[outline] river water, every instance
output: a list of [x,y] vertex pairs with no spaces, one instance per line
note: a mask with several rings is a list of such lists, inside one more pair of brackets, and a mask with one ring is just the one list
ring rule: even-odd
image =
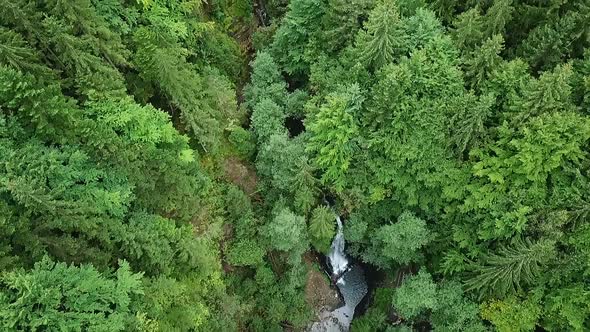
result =
[[367,293],[368,288],[363,269],[357,264],[351,263],[345,253],[345,242],[343,232],[344,226],[339,216],[337,218],[337,233],[332,243],[330,251],[327,257],[328,265],[331,270],[332,280],[336,283],[344,302],[343,306],[330,312],[325,312],[320,315],[320,321],[314,323],[311,327],[310,331],[315,332],[345,332],[349,330],[354,314],[355,308],[362,300]]

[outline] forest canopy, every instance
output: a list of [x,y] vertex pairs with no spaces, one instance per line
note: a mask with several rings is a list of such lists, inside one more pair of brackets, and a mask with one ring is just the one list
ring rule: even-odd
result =
[[586,0],[543,1],[371,0],[0,0],[0,330],[8,331],[303,331],[318,319],[311,279],[330,285],[320,263],[336,233],[336,215],[342,216],[348,256],[375,273],[363,313],[354,318],[350,331],[590,331],[590,3]]

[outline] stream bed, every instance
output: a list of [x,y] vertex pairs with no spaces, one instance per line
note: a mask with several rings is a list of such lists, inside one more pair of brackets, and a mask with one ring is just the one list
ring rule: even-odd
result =
[[330,251],[326,258],[332,281],[338,288],[343,299],[344,305],[331,311],[327,311],[320,313],[320,320],[314,323],[309,330],[312,332],[345,332],[349,330],[351,322],[354,317],[355,308],[359,305],[368,292],[368,286],[363,269],[360,264],[351,263],[345,253],[345,242],[343,232],[344,226],[339,216],[337,217],[338,231],[332,243]]

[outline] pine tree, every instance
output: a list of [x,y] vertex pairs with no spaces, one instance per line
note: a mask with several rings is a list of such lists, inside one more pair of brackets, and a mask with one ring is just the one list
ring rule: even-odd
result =
[[507,26],[512,19],[513,13],[515,9],[512,5],[513,0],[495,0],[492,5],[487,11],[485,16],[483,20],[483,24],[485,28],[484,32],[485,36],[490,37],[499,34],[503,34]]
[[312,216],[309,225],[309,232],[312,244],[319,252],[326,254],[329,250],[331,241],[335,234],[335,214],[327,207],[321,206],[315,208],[312,212]]
[[372,1],[356,0],[329,0],[327,4],[326,13],[322,18],[322,29],[318,32],[319,37],[317,42],[322,44],[324,51],[331,53],[335,53],[353,42],[355,36],[361,27],[361,21],[372,7]]
[[276,134],[286,134],[286,128],[284,127],[284,123],[286,116],[284,109],[280,106],[270,99],[264,99],[254,106],[251,118],[252,124],[252,129],[259,143],[262,144],[269,141],[270,137]]
[[457,153],[461,158],[466,153],[473,149],[484,145],[488,134],[488,127],[487,123],[492,115],[492,107],[495,101],[495,96],[491,95],[483,95],[478,98],[472,94],[467,94],[462,98],[458,98],[458,110],[451,119],[452,126],[451,131],[451,140],[456,148]]
[[325,5],[324,1],[316,0],[291,0],[288,9],[282,23],[275,33],[271,48],[274,55],[285,71],[291,74],[298,74],[306,72],[308,69],[307,52],[310,51],[306,48],[312,37],[321,28],[321,19],[325,12]]
[[55,263],[46,256],[30,271],[19,270],[11,272],[4,272],[0,277],[0,313],[0,326],[7,330],[97,330],[122,331],[127,330],[134,314],[129,308],[133,297],[142,293],[141,274],[133,274],[125,261],[120,261],[118,270],[113,275],[102,274],[91,266],[69,266],[63,263]]
[[499,55],[504,46],[504,41],[501,35],[495,35],[485,41],[480,48],[473,51],[470,55],[466,57],[465,64],[465,72],[466,80],[469,84],[471,88],[480,90],[489,78],[493,70],[497,69],[503,60]]
[[285,102],[287,92],[285,83],[278,66],[272,56],[266,52],[258,52],[255,58],[250,64],[252,70],[250,82],[244,89],[245,102],[248,107],[252,109],[264,99],[269,99],[279,105]]
[[484,27],[483,18],[478,7],[475,8],[472,8],[464,12],[457,16],[453,23],[454,28],[451,33],[459,49],[463,51],[470,51],[484,39]]
[[521,123],[532,117],[553,112],[561,112],[565,113],[573,111],[575,108],[572,98],[572,89],[569,83],[572,75],[572,66],[567,64],[556,67],[553,71],[548,72],[544,72],[538,80],[533,80],[527,85],[522,93],[523,95],[521,99],[517,99],[513,107],[513,111],[518,113],[513,116],[514,121]]
[[399,44],[398,56],[410,56],[415,50],[426,47],[430,43],[436,39],[443,37],[443,28],[440,22],[433,12],[429,10],[418,8],[413,15],[401,20],[400,25],[402,31],[402,35],[397,37]]
[[360,43],[360,47],[363,51],[363,60],[373,68],[378,69],[387,64],[394,63],[395,55],[400,53],[399,48],[401,43],[398,39],[400,34],[400,20],[399,11],[394,1],[388,0],[383,1],[372,10],[365,27],[366,33],[361,34],[358,43]]
[[468,291],[478,291],[481,296],[497,296],[501,298],[514,293],[523,289],[523,286],[528,285],[535,282],[540,273],[544,271],[545,266],[555,258],[555,243],[547,240],[542,240],[537,242],[533,242],[528,239],[518,239],[513,246],[500,248],[499,253],[490,255],[486,257],[482,266],[476,266],[472,276],[468,278],[465,282]]
[[580,10],[575,10],[569,11],[560,17],[556,19],[540,25],[530,32],[517,50],[517,54],[523,58],[530,64],[532,68],[539,70],[547,70],[552,68],[563,60],[568,58],[572,52],[572,46],[578,43],[589,44],[583,40],[589,28],[587,21],[587,14],[590,9],[585,8]]
[[310,139],[307,150],[316,154],[315,161],[319,168],[325,170],[321,180],[332,185],[339,191],[343,189],[345,184],[345,175],[353,156],[356,147],[353,139],[358,133],[358,126],[355,119],[355,115],[360,109],[364,99],[358,86],[354,85],[340,91],[327,96],[327,103],[321,107],[319,111],[311,120],[308,127],[313,136]]
[[6,65],[20,71],[28,71],[34,73],[39,77],[45,77],[53,75],[50,69],[41,63],[40,56],[36,50],[30,47],[23,37],[17,32],[1,27],[0,28],[0,64]]

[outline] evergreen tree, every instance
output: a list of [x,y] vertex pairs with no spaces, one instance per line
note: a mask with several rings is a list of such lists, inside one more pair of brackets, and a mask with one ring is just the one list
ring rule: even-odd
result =
[[321,23],[321,19],[325,12],[325,2],[318,0],[290,0],[288,10],[284,18],[282,23],[275,33],[272,45],[273,54],[284,69],[291,74],[299,74],[307,71],[309,65],[307,61],[307,47],[310,40],[315,33],[320,29]]
[[494,70],[501,64],[502,59],[499,55],[503,48],[503,38],[499,35],[495,35],[485,41],[480,48],[472,52],[471,56],[467,57],[465,65],[465,69],[466,81],[469,82],[472,88],[481,88],[489,78],[493,70]]
[[40,329],[81,331],[85,330],[110,331],[127,331],[128,325],[134,314],[130,309],[132,298],[137,294],[142,294],[141,275],[132,273],[127,262],[120,261],[118,270],[112,274],[102,274],[91,266],[69,266],[63,263],[55,263],[46,256],[29,272],[22,270],[3,273],[0,278],[0,312],[2,312],[0,323],[5,330],[36,330]]
[[296,264],[300,262],[302,254],[306,251],[309,244],[305,227],[305,218],[297,215],[287,209],[281,209],[271,222],[267,224],[264,230],[269,241],[271,248],[289,253],[289,262],[292,264]]
[[427,229],[425,221],[418,218],[407,211],[400,215],[396,223],[387,224],[378,228],[371,237],[373,245],[369,252],[364,254],[364,258],[384,269],[394,266],[395,264],[404,265],[420,260],[421,256],[420,249],[429,243],[431,239],[431,235]]
[[327,207],[323,206],[319,206],[313,210],[309,225],[309,232],[312,245],[319,251],[325,254],[329,251],[331,242],[335,234],[335,219],[336,217],[332,211]]
[[476,267],[473,276],[466,280],[466,285],[468,290],[477,290],[483,295],[495,295],[501,297],[512,294],[521,289],[525,285],[533,283],[542,271],[544,266],[552,260],[555,256],[555,243],[548,241],[540,241],[535,243],[525,240],[519,240],[514,246],[502,248],[499,254],[493,254],[485,258],[485,265]]
[[354,85],[344,89],[342,92],[333,93],[327,97],[327,104],[323,105],[315,116],[308,125],[309,129],[313,135],[310,139],[307,150],[316,153],[315,162],[319,168],[325,170],[322,180],[326,183],[332,184],[338,190],[343,190],[345,175],[355,151],[355,142],[351,139],[358,134],[357,124],[355,120],[355,116],[359,111],[364,99],[358,86]]
[[251,118],[252,124],[252,129],[260,144],[261,143],[267,142],[273,135],[286,134],[286,128],[284,127],[284,123],[286,115],[284,109],[273,101],[269,99],[264,99],[254,107]]
[[472,8],[464,12],[457,16],[453,23],[454,28],[451,33],[459,49],[467,51],[472,49],[483,40],[484,32],[484,21],[482,16],[478,7]]
[[411,319],[415,318],[420,314],[438,307],[439,305],[436,295],[436,285],[433,281],[431,275],[423,270],[420,270],[417,275],[410,277],[404,282],[400,288],[396,289],[393,298],[393,306],[400,315],[406,319]]
[[504,34],[506,27],[510,22],[514,11],[514,7],[512,5],[512,0],[497,0],[493,1],[492,5],[487,11],[483,21],[483,25],[485,26],[484,34],[489,37],[499,34]]
[[377,70],[386,64],[393,63],[395,55],[400,53],[399,49],[402,43],[398,40],[400,33],[400,22],[399,11],[394,1],[381,1],[371,12],[368,20],[366,24],[366,33],[360,35],[360,43],[364,53],[363,60]]

